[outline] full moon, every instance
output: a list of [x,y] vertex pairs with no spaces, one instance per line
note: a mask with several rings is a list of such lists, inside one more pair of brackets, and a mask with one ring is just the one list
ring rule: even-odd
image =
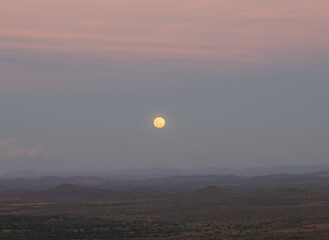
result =
[[157,128],[163,128],[165,125],[165,119],[161,117],[158,117],[154,119],[154,126]]

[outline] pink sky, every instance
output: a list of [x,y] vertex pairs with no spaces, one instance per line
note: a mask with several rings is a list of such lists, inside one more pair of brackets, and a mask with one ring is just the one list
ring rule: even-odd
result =
[[[0,157],[2,162],[0,171],[19,169],[114,169],[124,168],[175,167],[190,168],[219,166],[240,167],[272,165],[328,163],[329,155],[328,143],[329,129],[328,93],[329,85],[329,0],[20,0],[0,0]],[[155,133],[152,123],[154,116],[163,114],[167,121],[165,131]]]
[[38,0],[22,1],[2,0],[0,11],[0,39],[1,49],[12,50],[30,50],[40,52],[61,52],[79,56],[136,61],[150,61],[159,60],[182,59],[217,62],[219,61],[230,62],[265,63],[279,52],[294,54],[316,54],[329,50],[329,33],[328,29],[329,21],[329,1],[325,0],[197,0],[163,0],[159,1],[149,0],[97,0],[93,1],[89,0],[74,1],[70,0]]

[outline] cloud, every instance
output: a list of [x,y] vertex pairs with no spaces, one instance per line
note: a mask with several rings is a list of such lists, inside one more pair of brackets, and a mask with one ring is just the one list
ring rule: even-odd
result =
[[35,157],[49,158],[57,156],[59,154],[63,153],[63,150],[57,151],[52,151],[44,149],[41,145],[29,149],[27,148],[22,147],[18,145],[15,138],[12,138],[12,139],[0,141],[0,157],[19,158],[37,158]]
[[[253,0],[223,1],[213,0],[198,1],[194,0],[181,0],[178,4],[175,0],[159,1],[147,0],[133,1],[129,0],[113,1],[100,0],[96,2],[85,0],[78,1],[68,0],[47,1],[37,0],[30,0],[17,5],[15,1],[7,1],[0,10],[0,14],[5,20],[1,24],[0,44],[8,50],[27,49],[35,51],[58,53],[64,51],[73,55],[91,57],[99,59],[145,61],[181,59],[200,60],[215,62],[228,61],[254,63],[266,63],[279,49],[288,55],[311,50],[318,52],[327,51],[329,35],[327,30],[329,5],[327,0],[293,0],[289,1],[279,0],[273,1]],[[75,9],[74,16],[71,9]]]
[[[273,1],[255,0],[209,0],[201,1],[195,0],[167,1],[141,0],[137,1],[125,0],[108,1],[104,0],[92,1],[55,0],[45,1],[40,0],[20,1],[20,5],[14,1],[6,0],[0,10],[0,52],[1,92],[7,93],[21,91],[89,91],[120,87],[134,89],[137,85],[143,88],[148,87],[155,82],[162,84],[184,84],[191,80],[187,74],[204,76],[203,73],[219,75],[218,82],[226,78],[226,74],[252,74],[281,66],[288,66],[300,69],[310,66],[321,66],[328,62],[329,40],[328,22],[329,0],[277,0]],[[166,81],[161,81],[169,72],[173,73],[171,77],[166,77]]]

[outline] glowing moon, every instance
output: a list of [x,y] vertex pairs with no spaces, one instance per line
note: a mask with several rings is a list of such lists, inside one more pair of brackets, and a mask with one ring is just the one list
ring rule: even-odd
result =
[[158,117],[154,119],[154,126],[157,128],[163,128],[165,125],[165,119],[161,117]]

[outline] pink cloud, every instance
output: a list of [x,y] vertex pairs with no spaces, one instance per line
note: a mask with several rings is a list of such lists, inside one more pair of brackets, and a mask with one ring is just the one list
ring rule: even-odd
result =
[[[156,1],[150,0],[141,0],[137,1],[125,0],[106,1],[102,0],[93,1],[53,0],[46,1],[38,0],[17,3],[8,0],[3,2],[0,12],[1,19],[0,26],[2,30],[0,38],[1,45],[5,48],[12,49],[20,48],[41,51],[68,52],[72,54],[92,56],[96,58],[146,60],[151,61],[159,59],[199,59],[207,61],[232,61],[258,63],[264,63],[279,49],[292,52],[304,51],[305,48],[319,51],[324,49],[328,50],[329,33],[327,32],[329,4],[328,0],[292,0],[288,1],[280,0],[271,1],[255,0],[239,0],[235,1],[227,0],[182,0],[178,2],[173,0]],[[12,40],[1,39],[1,36],[15,36]]]
[[[194,71],[207,71],[217,74],[242,74],[265,70],[271,65],[278,63],[293,66],[310,65],[317,66],[327,61],[329,49],[329,34],[327,30],[329,23],[329,0],[323,0],[202,0],[163,0],[159,1],[149,0],[97,0],[93,1],[53,0],[44,1],[40,0],[22,1],[3,0],[0,10],[0,50],[2,62],[0,68],[2,85],[0,91],[7,92],[22,90],[40,91],[45,90],[71,90],[88,91],[125,86],[141,86],[140,81],[130,75],[129,69],[147,70],[160,69],[166,72],[171,68],[184,73]],[[113,68],[118,69],[119,75],[107,70]],[[173,84],[180,82],[173,78]]]
[[59,154],[63,153],[63,151],[52,151],[44,149],[42,146],[37,146],[29,149],[17,145],[16,139],[12,138],[12,139],[0,141],[0,155],[1,157],[26,158],[31,158],[40,157],[49,158],[57,156]]

